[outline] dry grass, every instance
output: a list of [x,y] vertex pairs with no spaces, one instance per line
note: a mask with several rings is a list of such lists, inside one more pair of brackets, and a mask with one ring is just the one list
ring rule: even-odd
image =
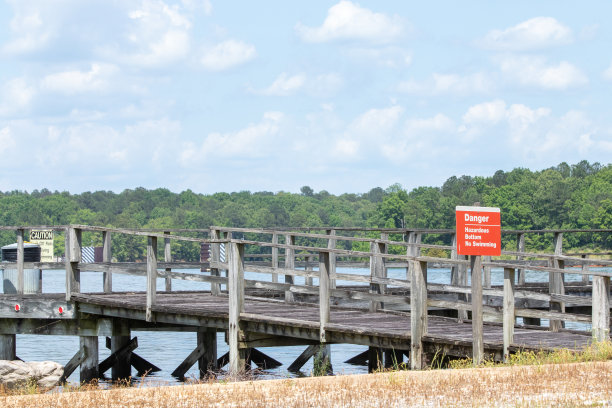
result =
[[464,406],[489,407],[494,406],[543,407],[562,406],[573,407],[612,406],[612,361],[602,362],[558,364],[453,370],[436,370],[416,372],[393,372],[377,374],[278,380],[216,383],[180,386],[103,390],[0,397],[0,406],[5,408],[22,407],[88,407],[92,408],[115,407],[272,407],[404,407],[441,406],[445,407]]

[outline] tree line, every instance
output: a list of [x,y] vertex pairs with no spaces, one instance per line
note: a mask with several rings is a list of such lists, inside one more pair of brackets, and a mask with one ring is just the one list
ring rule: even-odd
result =
[[[345,193],[337,196],[324,190],[316,192],[309,186],[303,186],[298,193],[261,191],[257,192],[243,191],[230,193],[198,194],[190,190],[176,193],[164,188],[149,190],[143,188],[127,189],[119,193],[99,191],[76,194],[47,190],[0,192],[0,225],[12,226],[80,224],[126,228],[207,228],[212,225],[232,227],[272,228],[277,227],[365,227],[388,228],[455,228],[455,206],[479,203],[483,206],[501,207],[503,229],[537,229],[612,228],[612,164],[604,165],[582,161],[572,165],[565,163],[540,171],[516,168],[508,172],[500,170],[488,177],[472,176],[452,176],[439,187],[418,187],[408,191],[397,183],[386,188],[376,187],[365,193]],[[610,250],[612,243],[610,233],[594,234],[571,234],[565,241],[566,248],[588,248]],[[119,260],[140,259],[143,249],[139,237],[114,237],[120,250],[114,253]],[[195,257],[197,249],[192,244],[178,244],[173,250],[178,259]],[[544,250],[551,245],[549,237],[536,235],[528,237],[530,246]],[[0,245],[16,242],[14,232],[1,232]],[[84,237],[84,244],[100,245],[99,238],[93,235]],[[56,239],[56,255],[63,252],[63,242]],[[429,237],[431,243],[449,238]],[[512,247],[511,238],[505,238],[505,247]]]

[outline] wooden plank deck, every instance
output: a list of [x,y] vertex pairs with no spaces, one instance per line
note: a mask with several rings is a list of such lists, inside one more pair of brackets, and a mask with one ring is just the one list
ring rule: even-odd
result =
[[[369,312],[361,310],[339,309],[331,309],[330,323],[326,328],[332,342],[346,342],[368,345],[380,345],[387,344],[399,349],[410,350],[410,315],[406,313]],[[245,312],[241,320],[247,325],[246,330],[253,332],[298,336],[311,340],[318,339],[319,323],[319,310],[317,305],[292,304],[275,301],[245,300]],[[169,293],[159,292],[157,296],[154,312],[167,323],[175,317],[177,324],[187,321],[185,317],[219,319],[228,322],[228,296],[213,296],[209,293],[177,292]],[[552,332],[545,329],[525,328],[516,327],[513,348],[540,349],[560,348],[579,349],[588,344],[592,339],[590,335],[566,331]],[[472,329],[471,322],[458,323],[456,319],[442,317],[428,316],[428,330],[424,340],[430,347],[455,346],[464,349],[458,353],[463,355],[472,345]],[[73,300],[83,306],[98,306],[97,313],[115,315],[104,308],[122,309],[139,313],[130,316],[137,318],[146,310],[146,293],[83,294],[73,295]],[[498,353],[502,350],[503,340],[502,326],[498,324],[485,324],[483,338],[487,353]],[[451,347],[447,353],[453,354]],[[297,327],[302,331],[291,330]]]

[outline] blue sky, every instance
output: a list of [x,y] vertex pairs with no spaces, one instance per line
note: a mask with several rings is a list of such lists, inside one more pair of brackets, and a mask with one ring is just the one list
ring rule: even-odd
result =
[[203,0],[6,0],[0,4],[0,190],[58,189],[73,192],[164,187],[176,192],[188,189],[201,193],[248,190],[298,192],[302,185],[334,193],[361,192],[398,183],[409,189],[424,185],[441,185],[450,175],[492,175],[495,171],[526,167],[536,170],[585,159],[606,164],[612,162],[612,27],[609,23],[612,7],[611,1],[515,1],[511,2],[457,1],[414,2],[398,1],[272,1],[250,2]]

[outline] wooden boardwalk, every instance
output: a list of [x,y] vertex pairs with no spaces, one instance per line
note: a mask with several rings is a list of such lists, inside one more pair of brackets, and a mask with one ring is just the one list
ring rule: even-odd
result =
[[[476,363],[487,359],[503,360],[518,349],[580,349],[594,339],[603,340],[610,338],[610,260],[598,259],[597,263],[609,269],[589,269],[590,261],[584,257],[568,256],[562,253],[562,231],[552,231],[555,250],[553,254],[525,252],[524,231],[517,234],[517,252],[502,252],[503,259],[458,256],[453,246],[422,244],[422,235],[453,233],[445,230],[402,230],[403,241],[391,240],[392,231],[382,231],[380,238],[338,235],[332,230],[314,233],[212,227],[207,238],[184,237],[167,231],[138,231],[82,226],[53,227],[65,233],[67,253],[66,262],[23,262],[24,230],[31,227],[12,227],[17,233],[17,262],[2,265],[17,270],[16,292],[0,295],[0,359],[15,359],[15,335],[23,333],[80,336],[80,348],[66,366],[67,375],[80,365],[82,381],[95,378],[112,369],[112,378],[129,378],[132,365],[140,372],[157,368],[136,354],[137,340],[130,335],[136,330],[197,331],[197,345],[172,374],[180,378],[197,362],[202,373],[229,365],[229,372],[238,373],[252,362],[263,367],[280,364],[257,349],[262,347],[300,345],[307,347],[288,369],[297,370],[315,354],[328,358],[331,344],[355,344],[367,346],[368,351],[352,359],[373,369],[407,357],[411,369],[422,369],[435,355],[450,358],[472,357]],[[23,289],[25,269],[65,270],[66,286],[63,294],[29,294]],[[112,260],[111,233],[147,238],[145,262],[118,263]],[[211,249],[197,262],[173,262],[171,241],[191,242]],[[102,261],[82,263],[82,233],[102,234]],[[112,276],[116,274],[146,277],[146,290],[139,292],[113,292]],[[104,289],[102,293],[82,293],[80,271],[100,272]],[[335,267],[338,257],[350,262],[369,260],[370,275],[345,274]],[[431,283],[427,281],[428,268],[446,264],[451,270],[449,283]],[[195,292],[172,291],[172,281],[205,282],[211,290]],[[565,266],[579,266],[570,273],[583,275],[578,292],[566,291]],[[548,275],[550,281],[525,287],[525,271],[535,271]],[[98,360],[98,336],[107,336],[112,355],[102,362]],[[216,356],[216,332],[225,332],[230,352],[225,356]],[[504,269],[503,286],[491,286],[491,268]],[[592,330],[579,332],[564,329],[564,322],[587,323]],[[404,267],[407,275],[402,279],[387,277],[389,265]],[[442,259],[421,255],[421,249],[434,249],[448,255]],[[245,271],[268,275],[267,279],[245,278]],[[357,244],[362,248],[365,242],[370,250],[341,249]],[[157,291],[157,279],[165,279],[165,291]],[[336,286],[336,281],[347,281],[363,286]],[[541,320],[549,321],[548,327],[539,326]],[[231,234],[241,234],[241,239],[235,239]],[[437,316],[440,311],[451,317]],[[156,245],[163,238],[163,248]]]

